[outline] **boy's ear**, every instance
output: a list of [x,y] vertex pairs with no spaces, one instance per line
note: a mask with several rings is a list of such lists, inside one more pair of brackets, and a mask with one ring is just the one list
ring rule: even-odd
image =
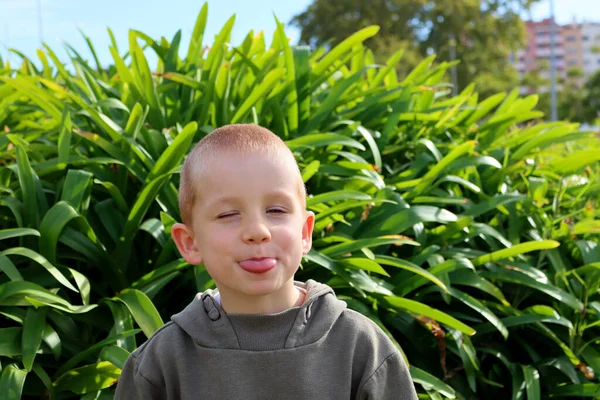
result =
[[306,219],[303,226],[302,237],[302,244],[303,254],[307,254],[310,250],[312,246],[312,235],[314,227],[315,219],[315,214],[312,212],[306,212]]
[[202,263],[202,259],[199,251],[195,243],[193,233],[189,227],[182,223],[175,223],[171,229],[171,235],[181,255],[189,264],[198,265]]

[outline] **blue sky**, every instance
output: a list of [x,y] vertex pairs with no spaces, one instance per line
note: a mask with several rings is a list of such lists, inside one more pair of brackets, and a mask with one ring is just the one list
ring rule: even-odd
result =
[[[78,26],[91,38],[102,62],[107,64],[111,59],[108,49],[109,39],[106,29],[107,25],[112,29],[120,46],[126,47],[128,29],[133,28],[141,31],[154,38],[166,37],[170,40],[178,29],[182,30],[182,46],[187,49],[187,43],[203,0],[143,0],[108,0],[100,1],[72,0],[0,0],[0,55],[7,57],[7,47],[15,48],[36,60],[35,51],[40,48],[37,7],[39,1],[41,10],[43,40],[66,60],[61,44],[66,42],[86,56],[87,48],[78,30]],[[232,43],[237,45],[250,30],[264,30],[269,42],[275,27],[273,13],[285,24],[296,14],[305,9],[311,0],[219,0],[209,2],[209,16],[205,38],[212,38],[232,14],[236,14],[236,21],[232,35]],[[578,21],[587,20],[600,22],[600,0],[555,0],[555,10],[558,21],[562,23],[569,22],[575,17]],[[544,1],[532,9],[532,17],[537,20],[549,15],[549,1]],[[294,44],[300,35],[295,28],[287,27],[286,32]],[[10,56],[10,60],[17,61],[17,56]]]

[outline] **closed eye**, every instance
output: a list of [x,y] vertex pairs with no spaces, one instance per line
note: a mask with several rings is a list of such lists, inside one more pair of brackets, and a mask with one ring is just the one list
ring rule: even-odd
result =
[[287,211],[283,209],[277,208],[267,209],[267,213],[272,214],[283,214],[287,213]]
[[230,212],[226,213],[220,214],[215,218],[220,219],[225,219],[237,215],[237,213],[235,212]]

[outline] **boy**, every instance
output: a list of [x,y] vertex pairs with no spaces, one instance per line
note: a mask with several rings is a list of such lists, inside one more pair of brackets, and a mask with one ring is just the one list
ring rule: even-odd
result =
[[310,251],[315,215],[306,211],[304,183],[293,155],[281,139],[267,129],[254,125],[238,125],[223,126],[202,139],[187,157],[182,170],[179,203],[183,222],[172,226],[172,236],[182,256],[192,265],[203,263],[218,288],[199,294],[192,302],[131,355],[125,365],[115,394],[118,399],[417,399],[416,393],[407,368],[399,352],[381,330],[369,319],[347,308],[328,286],[310,280],[304,284],[293,280],[303,255]]

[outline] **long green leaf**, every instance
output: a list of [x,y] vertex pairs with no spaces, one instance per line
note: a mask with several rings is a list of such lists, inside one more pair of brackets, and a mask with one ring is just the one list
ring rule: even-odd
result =
[[70,115],[67,108],[64,109],[61,123],[62,127],[58,140],[58,156],[59,162],[64,163],[68,162],[71,150],[71,146],[72,124]]
[[231,120],[231,123],[236,123],[242,121],[246,116],[252,107],[269,92],[270,92],[284,75],[286,70],[282,69],[274,69],[269,72],[261,83],[253,89],[249,96],[244,101],[238,109]]
[[[469,269],[474,270],[474,267],[468,259],[462,258],[450,259],[445,261],[430,268],[428,272],[435,276],[441,276],[450,272],[461,269]],[[396,286],[399,291],[399,295],[403,296],[420,287],[427,284],[428,280],[426,278],[417,275],[404,280]]]
[[79,292],[64,275],[53,265],[45,258],[37,253],[27,248],[21,247],[15,247],[4,251],[2,254],[6,256],[11,255],[17,255],[21,256],[26,257],[36,262],[44,268],[59,282],[66,287],[75,292]]
[[12,281],[20,281],[24,279],[12,261],[4,254],[0,253],[0,271],[3,271],[8,277]]
[[57,391],[71,391],[78,394],[84,394],[107,388],[115,385],[121,373],[121,369],[117,368],[112,363],[105,361],[93,364],[84,366],[67,372],[58,378],[55,385]]
[[517,195],[497,195],[493,197],[470,207],[463,213],[464,216],[477,217],[487,212],[495,209],[496,207],[507,204],[525,199],[525,196]]
[[17,400],[21,399],[23,389],[27,372],[28,371],[19,369],[15,364],[10,364],[3,368],[2,373],[0,376],[0,398],[7,400]]
[[435,390],[447,398],[452,399],[456,399],[456,393],[454,389],[439,379],[427,372],[412,365],[410,365],[409,370],[413,381],[422,385],[427,388]]
[[288,40],[284,30],[284,25],[275,18],[277,27],[277,34],[283,50],[283,56],[285,61],[286,71],[286,80],[289,85],[290,89],[286,99],[287,101],[287,114],[288,130],[295,133],[298,129],[299,117],[298,108],[299,110],[298,101],[298,97],[296,85],[296,78],[294,56]]
[[600,394],[600,384],[590,383],[586,383],[582,384],[570,384],[556,387],[550,390],[550,397],[568,397],[572,399],[574,398],[591,397],[597,398]]
[[319,204],[337,201],[344,200],[369,200],[373,198],[367,194],[362,192],[345,190],[341,190],[337,191],[328,192],[313,196],[309,197],[306,201],[308,206],[313,206]]
[[85,219],[67,202],[61,201],[53,206],[46,214],[41,222],[39,231],[41,235],[40,242],[40,253],[51,263],[56,263],[56,253],[58,240],[66,225],[72,221],[78,224],[79,228],[93,243],[97,243],[97,239],[95,234]]
[[146,181],[148,182],[162,175],[170,172],[174,168],[178,166],[187,153],[198,127],[197,122],[189,122],[176,137],[175,139],[161,155],[148,175]]
[[545,240],[543,241],[532,241],[515,245],[510,248],[497,251],[472,259],[471,261],[474,266],[478,266],[487,263],[494,262],[519,255],[534,251],[552,249],[561,246],[559,242],[551,240]]
[[470,152],[472,152],[476,145],[476,141],[468,141],[458,146],[449,153],[439,162],[434,165],[425,175],[415,189],[411,192],[411,196],[415,196],[421,194],[438,176],[438,175],[454,161],[460,157]]
[[33,370],[35,373],[45,385],[49,399],[54,399],[55,393],[54,386],[50,377],[43,368],[38,364],[33,365]]
[[121,340],[133,336],[141,331],[136,329],[134,330],[130,330],[110,336],[92,345],[88,348],[78,353],[68,360],[57,370],[56,375],[60,376],[77,365],[79,363],[105,347]]
[[[422,268],[417,265],[405,260],[388,256],[382,255],[376,255],[375,261],[383,265],[387,265],[402,269],[408,271],[412,272],[430,281],[436,285],[442,290],[446,292],[449,291],[447,287],[440,279],[433,275],[428,271]],[[393,279],[391,282],[395,284],[397,279]]]
[[12,228],[10,229],[6,229],[0,230],[0,240],[16,237],[26,236],[27,235],[40,236],[40,234],[37,230],[28,228]]
[[23,354],[22,353],[21,339],[22,337],[22,328],[18,327],[12,327],[10,328],[0,328],[0,356],[4,356],[11,357]]
[[385,300],[390,306],[419,315],[423,315],[431,318],[449,327],[457,330],[467,335],[473,335],[476,331],[462,322],[447,314],[422,303],[409,299],[392,296],[386,296]]
[[362,126],[358,126],[357,130],[366,140],[373,155],[374,163],[378,170],[381,170],[382,166],[382,160],[379,148],[372,134],[366,129]]
[[93,174],[84,170],[69,170],[67,173],[66,179],[63,185],[61,200],[70,203],[74,208],[80,212],[86,212],[90,201],[91,187],[92,186]]
[[444,223],[453,222],[458,219],[456,215],[445,209],[429,206],[416,206],[402,210],[387,218],[380,225],[374,226],[368,226],[365,230],[360,233],[364,236],[379,236],[391,234],[398,234],[403,232],[417,224],[425,222],[433,222]]
[[355,33],[343,41],[335,47],[313,67],[312,74],[316,76],[322,75],[335,61],[339,59],[347,52],[353,48],[356,44],[361,43],[377,34],[379,30],[379,26],[370,26]]
[[123,368],[130,353],[126,350],[120,347],[112,345],[113,346],[107,346],[103,347],[101,352],[98,358],[103,361],[108,361],[119,368]]
[[504,271],[493,272],[489,271],[480,272],[485,277],[495,279],[500,281],[509,282],[526,286],[544,293],[567,305],[577,311],[581,311],[583,308],[583,304],[574,296],[558,288],[553,285],[542,283],[524,274],[510,270],[502,270]]
[[311,149],[318,147],[323,147],[331,145],[342,145],[359,149],[360,150],[365,150],[365,147],[359,142],[351,138],[342,135],[331,133],[324,133],[320,134],[315,134],[303,135],[295,140],[286,141],[286,145],[292,150]]
[[490,282],[472,271],[466,270],[459,270],[450,274],[450,278],[453,286],[456,285],[463,285],[475,288],[492,296],[499,300],[503,305],[508,306],[510,305],[501,290]]
[[454,288],[451,288],[449,292],[454,297],[460,300],[466,305],[476,311],[489,321],[502,335],[506,340],[509,335],[508,331],[506,327],[502,322],[490,309],[483,305],[480,301],[473,297],[465,293]]
[[304,131],[304,128],[310,116],[310,108],[312,96],[310,90],[310,65],[309,61],[310,55],[310,48],[307,46],[294,46],[292,50],[295,64],[295,82],[299,105],[298,112],[299,124],[298,131]]
[[371,238],[355,240],[349,240],[343,243],[325,248],[320,250],[322,254],[334,257],[349,253],[365,248],[371,248],[373,247],[391,244],[398,246],[406,244],[417,246],[419,246],[419,243],[398,235],[392,235],[375,238]]
[[127,289],[120,293],[118,298],[115,299],[122,301],[127,307],[133,317],[147,337],[150,338],[154,332],[164,324],[159,314],[151,300],[141,291],[134,289]]
[[318,129],[328,117],[331,117],[332,112],[339,104],[342,97],[348,90],[359,82],[363,75],[363,71],[360,71],[347,78],[344,78],[337,82],[327,96],[321,103],[318,108],[318,111],[311,115],[309,120],[302,133],[312,133]]
[[533,366],[527,365],[522,365],[522,368],[526,384],[527,400],[538,400],[541,398],[540,391],[540,377],[539,373]]
[[68,301],[40,286],[30,282],[24,281],[13,281],[0,284],[0,305],[12,305],[28,306],[35,303],[36,306],[47,305],[60,310],[70,313],[85,313],[96,307],[96,305],[82,306],[73,306]]
[[22,347],[22,354],[23,364],[29,373],[32,369],[35,356],[38,351],[42,341],[42,338],[45,326],[45,314],[42,310],[38,310],[33,307],[29,307],[23,324],[22,339],[21,343]]
[[200,54],[201,56],[203,38],[207,21],[208,13],[208,2],[205,2],[202,7],[196,21],[190,42],[186,59],[187,63],[191,65],[197,65],[200,60]]
[[144,216],[152,204],[156,199],[157,194],[168,181],[171,175],[169,172],[156,178],[145,185],[143,189],[139,194],[127,218],[123,231],[121,243],[128,243],[132,238],[139,227]]
[[338,263],[347,268],[354,269],[359,269],[371,272],[377,273],[384,276],[389,277],[389,274],[376,262],[372,260],[365,258],[343,258],[337,261]]
[[24,222],[27,228],[36,228],[38,223],[38,219],[36,203],[36,191],[34,183],[33,171],[26,153],[22,146],[17,145],[17,167],[19,183],[21,188],[21,196],[24,208]]

